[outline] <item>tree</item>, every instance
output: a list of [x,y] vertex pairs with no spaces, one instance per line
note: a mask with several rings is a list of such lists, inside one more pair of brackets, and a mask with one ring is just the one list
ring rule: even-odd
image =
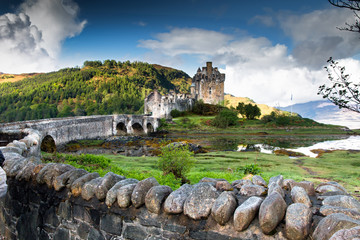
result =
[[[328,87],[326,84],[319,86],[318,93],[332,102],[340,108],[344,108],[360,113],[360,106],[359,91],[358,89],[360,85],[350,81],[350,76],[345,73],[345,67],[340,66],[339,64],[331,58],[327,61],[330,65],[325,67],[328,74],[328,78],[332,84]],[[356,11],[360,11],[360,0],[328,0],[331,5],[342,8],[347,8],[354,11],[355,17],[355,23],[345,23],[345,27],[338,29],[353,32],[360,33],[360,25],[359,21],[360,17]]]
[[323,95],[323,98],[326,98],[341,108],[344,108],[360,113],[360,103],[359,88],[360,84],[357,84],[350,81],[350,76],[345,73],[345,67],[339,66],[337,62],[331,58],[328,60],[329,66],[325,68],[328,73],[328,78],[332,85],[327,87],[325,84],[320,86],[318,94]]
[[253,105],[249,103],[250,104],[245,105],[245,112],[246,118],[250,120],[254,120],[255,118],[260,116],[261,115],[261,111],[259,107],[257,105]]
[[236,108],[236,109],[243,118],[245,117],[245,104],[243,102],[239,102],[237,107]]

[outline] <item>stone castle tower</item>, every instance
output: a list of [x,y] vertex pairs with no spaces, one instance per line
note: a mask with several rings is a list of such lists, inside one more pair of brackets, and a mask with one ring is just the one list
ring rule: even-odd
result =
[[203,100],[204,103],[217,104],[224,101],[224,88],[225,74],[220,73],[217,67],[213,68],[212,66],[212,62],[207,62],[206,67],[202,67],[202,70],[199,68],[193,78],[191,88],[191,97],[197,100]]

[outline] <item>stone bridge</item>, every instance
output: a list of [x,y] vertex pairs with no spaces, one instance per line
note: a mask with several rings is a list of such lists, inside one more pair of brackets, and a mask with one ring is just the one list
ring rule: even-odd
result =
[[142,115],[107,115],[80,117],[63,118],[27,121],[0,124],[0,146],[5,145],[13,140],[21,139],[31,132],[36,131],[39,136],[39,146],[41,146],[45,143],[51,143],[55,146],[59,146],[73,140],[104,138],[112,136],[127,135],[144,135],[155,131],[159,126],[159,119],[153,117]]

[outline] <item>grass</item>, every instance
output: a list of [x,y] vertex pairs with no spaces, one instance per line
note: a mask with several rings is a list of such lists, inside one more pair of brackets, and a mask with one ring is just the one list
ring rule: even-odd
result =
[[[360,191],[360,173],[359,169],[360,163],[360,152],[342,151],[337,151],[330,153],[326,153],[318,158],[303,157],[294,159],[287,156],[278,156],[271,154],[267,154],[252,152],[213,152],[202,154],[197,154],[195,166],[191,170],[186,176],[193,184],[197,183],[202,177],[223,178],[230,182],[242,178],[246,175],[236,169],[252,164],[257,164],[262,171],[261,176],[267,181],[273,176],[281,174],[286,178],[290,178],[296,181],[308,180],[317,183],[325,181],[336,181],[343,185],[349,192]],[[162,184],[167,185],[175,189],[180,186],[180,181],[170,175],[164,176],[156,166],[157,157],[128,157],[120,155],[99,155],[111,160],[109,166],[104,169],[92,169],[103,175],[108,171],[112,171],[116,173],[141,180],[153,176]]]

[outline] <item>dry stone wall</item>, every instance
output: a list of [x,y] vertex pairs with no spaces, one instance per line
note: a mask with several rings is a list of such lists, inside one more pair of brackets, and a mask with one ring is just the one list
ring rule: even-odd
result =
[[174,191],[169,187],[160,185],[153,177],[140,181],[109,173],[102,177],[95,173],[90,173],[65,164],[41,163],[38,157],[24,155],[39,143],[35,131],[20,141],[13,142],[14,146],[3,147],[6,160],[3,168],[7,176],[8,191],[0,200],[0,233],[7,239],[162,239],[330,239],[355,239],[360,237],[360,204],[355,198],[351,197],[341,185],[335,182],[326,182],[315,187],[313,183],[305,181],[299,182],[289,179],[284,179],[281,175],[272,177],[267,184],[260,176],[255,176],[250,180],[241,179],[230,183],[223,179],[204,178],[198,184],[190,185],[186,184]]

